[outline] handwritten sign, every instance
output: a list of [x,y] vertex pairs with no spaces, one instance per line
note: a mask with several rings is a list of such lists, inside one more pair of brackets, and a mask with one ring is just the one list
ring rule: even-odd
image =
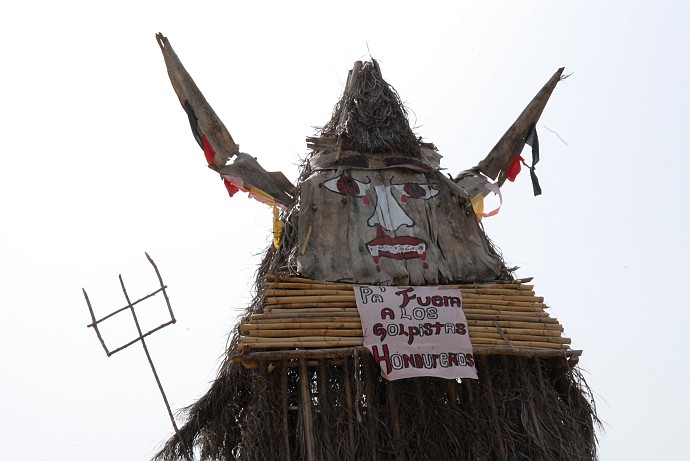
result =
[[478,378],[465,315],[462,309],[462,297],[459,289],[427,286],[408,287],[356,286],[354,291],[361,320],[365,345],[372,353],[382,372],[384,379],[391,380],[422,376],[433,376],[451,379],[462,378]]

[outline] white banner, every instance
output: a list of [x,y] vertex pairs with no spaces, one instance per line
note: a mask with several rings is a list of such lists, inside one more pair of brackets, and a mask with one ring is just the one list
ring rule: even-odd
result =
[[451,379],[462,378],[478,379],[465,315],[462,309],[462,297],[459,289],[439,286],[396,287],[387,286],[355,286],[355,293],[363,330],[364,344],[372,353],[381,370],[384,378],[391,380],[420,376],[433,376]]

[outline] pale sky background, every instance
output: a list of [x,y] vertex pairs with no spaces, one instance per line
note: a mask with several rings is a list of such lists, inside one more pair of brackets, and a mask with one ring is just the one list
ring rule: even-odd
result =
[[[81,288],[86,288],[100,316],[125,305],[117,277],[121,273],[133,299],[156,289],[156,276],[143,255],[146,250],[160,266],[179,322],[155,334],[147,342],[172,406],[179,410],[205,393],[216,372],[235,316],[247,305],[258,257],[270,239],[271,209],[239,195],[231,199],[192,138],[186,117],[172,90],[154,34],[163,31],[243,151],[255,155],[267,170],[281,170],[294,181],[300,156],[308,152],[303,139],[328,120],[353,62],[371,55],[380,61],[383,74],[406,102],[417,133],[437,145],[451,175],[478,163],[558,67],[573,75],[558,85],[538,125],[542,158],[537,170],[545,194],[533,198],[528,173],[503,188],[505,202],[500,214],[486,222],[487,233],[522,277],[529,275],[583,355],[580,363],[595,394],[605,433],[600,433],[601,460],[690,460],[688,437],[690,418],[688,339],[688,227],[690,158],[687,143],[690,126],[690,9],[687,2],[534,2],[121,2],[26,1],[0,7],[0,154],[0,436],[3,460],[147,460],[173,431],[140,345],[107,358],[91,328]],[[135,332],[129,317],[108,330],[113,344]],[[142,304],[140,312],[164,313],[163,299]]]

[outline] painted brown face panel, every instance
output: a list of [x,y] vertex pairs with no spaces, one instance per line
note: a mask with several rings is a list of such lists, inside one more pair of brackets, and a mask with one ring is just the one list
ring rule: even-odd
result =
[[[391,258],[397,260],[405,260],[418,258],[425,261],[427,254],[427,242],[417,237],[409,236],[394,236],[390,234],[402,227],[415,227],[415,222],[406,212],[403,205],[410,199],[419,200],[428,200],[438,195],[438,190],[431,187],[427,184],[411,183],[403,184],[377,184],[373,186],[375,193],[374,211],[367,221],[367,225],[376,229],[376,238],[366,243],[366,247],[373,259],[377,272],[381,271],[379,264],[380,258]],[[371,182],[363,183],[344,173],[325,182],[324,186],[329,190],[340,195],[362,198],[365,205],[371,203],[367,195]],[[428,264],[424,262],[421,267],[428,270]]]
[[464,192],[439,172],[425,173],[396,168],[383,170],[347,170],[340,172],[329,170],[316,172],[302,184],[297,262],[301,274],[311,278],[373,284],[405,284],[418,285],[494,278],[500,272],[501,262],[489,249],[487,241],[480,229]]

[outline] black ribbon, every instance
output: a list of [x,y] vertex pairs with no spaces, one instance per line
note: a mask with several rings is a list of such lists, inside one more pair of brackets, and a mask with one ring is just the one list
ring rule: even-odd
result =
[[531,180],[532,182],[534,195],[536,196],[541,195],[542,191],[537,177],[535,171],[535,167],[539,160],[539,145],[537,133],[536,128],[536,123],[532,123],[526,137],[525,143],[531,146],[532,154],[532,165],[529,167]]

